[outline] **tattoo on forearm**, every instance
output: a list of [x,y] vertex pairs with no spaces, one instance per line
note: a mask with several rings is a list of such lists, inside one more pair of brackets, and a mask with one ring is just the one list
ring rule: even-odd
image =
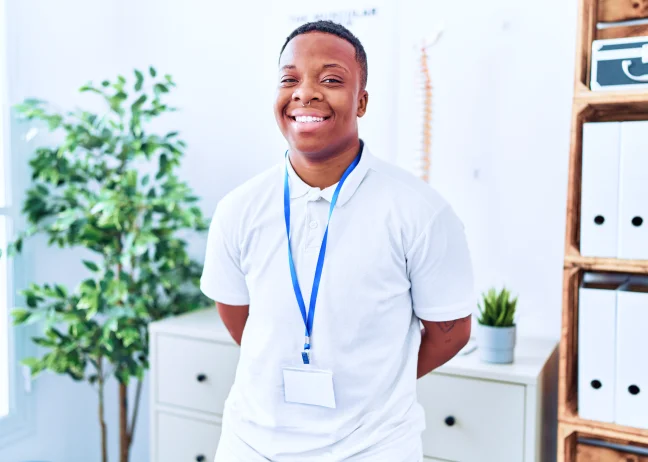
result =
[[442,332],[446,334],[453,330],[457,322],[463,323],[467,322],[469,318],[463,318],[458,320],[446,321],[437,323],[437,325]]
[[442,332],[447,334],[448,333],[455,327],[456,321],[457,320],[452,320],[454,321],[446,321],[438,323],[437,325]]

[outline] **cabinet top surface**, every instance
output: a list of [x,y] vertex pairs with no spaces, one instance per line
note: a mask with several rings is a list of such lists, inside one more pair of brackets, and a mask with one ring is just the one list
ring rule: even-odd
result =
[[168,318],[150,324],[150,329],[151,333],[162,333],[193,337],[199,339],[235,344],[226,328],[221,321],[215,305],[213,308],[205,309]]
[[[558,344],[557,339],[538,337],[527,337],[521,336],[516,343],[514,363],[502,365],[485,363],[480,360],[478,349],[471,350],[475,342],[474,337],[465,349],[468,353],[458,355],[435,371],[439,373],[525,384],[536,384],[546,363],[555,351]],[[177,335],[231,344],[235,344],[221,320],[215,307],[161,320],[150,324],[150,332]]]
[[524,384],[537,384],[545,365],[552,355],[557,353],[558,340],[544,337],[520,337],[517,341],[514,356],[514,362],[510,364],[489,364],[481,361],[478,348],[471,351],[471,346],[476,345],[474,337],[465,349],[468,353],[464,355],[460,353],[447,363],[439,368],[435,372],[454,375]]

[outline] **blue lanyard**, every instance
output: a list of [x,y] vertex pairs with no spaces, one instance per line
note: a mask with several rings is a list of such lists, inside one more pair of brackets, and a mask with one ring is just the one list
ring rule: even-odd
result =
[[288,249],[289,263],[293,286],[297,302],[299,306],[306,330],[306,335],[302,357],[304,364],[310,364],[310,339],[312,332],[317,296],[321,277],[326,250],[328,231],[331,216],[337,201],[339,193],[346,179],[359,163],[361,155],[359,154],[346,170],[342,176],[334,192],[330,205],[327,224],[320,249],[311,294],[308,314],[307,315],[305,305],[296,272],[290,242],[290,197],[287,164],[286,168],[284,186],[284,211],[288,244]]

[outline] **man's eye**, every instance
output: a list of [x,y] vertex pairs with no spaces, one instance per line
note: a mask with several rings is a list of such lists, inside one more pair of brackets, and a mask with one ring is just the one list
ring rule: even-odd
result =
[[282,79],[281,82],[283,84],[290,83],[294,83],[298,81],[295,79],[289,78],[285,78],[287,79]]
[[332,78],[328,78],[323,80],[324,83],[329,83],[338,84],[343,83],[340,80]]

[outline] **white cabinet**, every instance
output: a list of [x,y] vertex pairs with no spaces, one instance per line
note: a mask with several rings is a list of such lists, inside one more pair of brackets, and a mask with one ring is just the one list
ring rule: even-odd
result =
[[486,364],[479,360],[477,351],[464,355],[459,355],[432,373],[418,381],[418,400],[425,409],[426,419],[426,429],[422,435],[425,461],[461,462],[550,462],[555,460],[556,453],[557,399],[557,340],[523,337],[518,340],[514,363],[509,365]]
[[224,402],[233,383],[240,350],[220,321],[215,308],[154,322],[150,326],[151,363],[150,444],[151,462],[212,462],[220,436]]
[[[549,462],[555,459],[556,415],[556,369],[557,361],[556,340],[519,338],[514,365],[494,365],[481,363],[476,352],[458,356],[434,372],[418,381],[418,398],[426,413],[426,429],[422,435],[425,461],[452,462]],[[220,436],[223,405],[234,379],[239,350],[220,321],[215,308],[180,316],[151,324],[151,462],[212,462]]]

